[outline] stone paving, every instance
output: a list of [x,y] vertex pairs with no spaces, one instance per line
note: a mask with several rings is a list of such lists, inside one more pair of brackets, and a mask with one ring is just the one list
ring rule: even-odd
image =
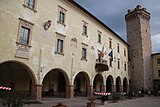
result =
[[[140,98],[135,98],[130,100],[128,99],[120,100],[116,103],[112,103],[110,99],[105,105],[103,105],[101,104],[100,100],[95,100],[96,106],[97,107],[160,107],[160,97],[146,97],[148,96]],[[30,104],[26,104],[22,107],[50,107],[55,106],[58,102],[62,102],[65,105],[67,105],[67,107],[87,107],[87,105],[88,99],[84,97],[77,97],[73,99],[57,98],[43,98],[42,101],[38,102],[34,102]],[[1,103],[0,106],[1,107],[2,107]]]
[[[100,101],[101,100],[95,100],[96,104],[96,107],[160,107],[160,97],[144,97],[140,98],[137,98],[129,100],[130,99],[120,100],[116,103],[111,103],[111,101],[107,101],[109,102],[104,104],[106,105],[102,105]],[[73,99],[57,98],[44,98],[41,102],[43,103],[41,104],[33,104],[23,106],[25,107],[50,107],[54,106],[59,102],[63,102],[64,105],[67,105],[67,107],[87,107],[87,102],[88,102],[87,98],[82,97],[78,97]]]

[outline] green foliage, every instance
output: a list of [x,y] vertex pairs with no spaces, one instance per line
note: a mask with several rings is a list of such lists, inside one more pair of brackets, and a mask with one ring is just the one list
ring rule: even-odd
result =
[[24,93],[21,93],[14,90],[10,91],[2,91],[0,92],[0,96],[2,99],[2,105],[5,107],[22,107],[24,105],[25,95]]

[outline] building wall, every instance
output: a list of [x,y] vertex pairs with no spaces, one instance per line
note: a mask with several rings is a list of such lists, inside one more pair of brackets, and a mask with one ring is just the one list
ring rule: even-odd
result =
[[160,70],[160,64],[157,63],[157,59],[160,58],[160,54],[152,54],[152,58],[153,70],[153,78],[156,79],[160,79],[160,77],[158,75],[158,70]]
[[[105,83],[107,76],[112,75],[115,82],[116,77],[120,76],[122,85],[124,77],[128,78],[128,45],[108,29],[98,22],[92,17],[71,3],[65,0],[49,0],[45,2],[42,0],[37,0],[36,12],[30,9],[23,5],[25,0],[16,1],[10,0],[4,0],[0,2],[0,19],[1,23],[0,30],[0,36],[1,40],[0,45],[0,64],[5,62],[14,60],[22,62],[28,66],[33,72],[33,74],[37,80],[37,84],[42,84],[44,78],[48,72],[56,68],[61,69],[64,71],[69,80],[69,84],[73,84],[74,79],[79,72],[83,71],[87,73],[92,84],[94,77],[97,73],[95,70],[96,59],[98,59],[98,54],[97,49],[101,50],[104,45],[106,54],[106,59],[109,60],[108,54],[110,50],[109,47],[109,38],[112,39],[113,53],[114,58],[113,63],[113,67],[109,67],[109,71],[101,73],[103,76]],[[31,46],[27,47],[29,58],[21,58],[15,57],[19,48],[19,44],[17,43],[19,28],[20,19],[26,20],[30,23],[33,23],[32,35],[31,40]],[[65,40],[64,41],[64,55],[58,54],[56,52],[56,40],[57,34],[64,35]],[[63,7],[66,11],[65,26],[57,22],[58,18],[58,10],[59,6]],[[81,60],[82,48],[85,43],[87,50],[87,61]],[[87,24],[88,30],[88,37],[82,35],[83,20],[89,24]],[[52,24],[48,30],[44,30],[43,24],[50,19]],[[101,33],[102,37],[102,42],[101,44],[97,42],[98,38],[98,29]],[[76,38],[77,41],[76,46],[71,46],[71,38]],[[117,62],[118,58],[120,61],[120,69],[117,69]],[[117,52],[117,42],[120,47],[120,53]],[[127,65],[127,71],[124,70],[124,61]],[[124,56],[124,49],[126,49],[126,56]]]

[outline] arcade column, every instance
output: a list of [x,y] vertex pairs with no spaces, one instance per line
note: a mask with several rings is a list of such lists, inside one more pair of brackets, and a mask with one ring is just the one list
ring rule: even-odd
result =
[[42,94],[42,85],[37,84],[33,84],[31,88],[31,99],[34,100],[41,100]]
[[67,85],[66,88],[66,98],[70,98],[69,99],[74,97],[74,85]]
[[93,95],[93,86],[92,85],[88,85],[87,88],[87,97],[89,97]]
[[116,92],[116,85],[112,85],[112,92]]

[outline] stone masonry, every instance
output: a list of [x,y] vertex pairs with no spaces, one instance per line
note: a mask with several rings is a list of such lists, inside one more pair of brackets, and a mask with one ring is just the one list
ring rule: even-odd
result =
[[142,7],[138,5],[134,10],[128,10],[128,12],[125,16],[126,23],[127,39],[129,46],[130,44],[129,50],[129,54],[130,64],[129,68],[131,73],[131,85],[130,83],[131,89],[140,89],[143,87],[144,89],[148,89],[152,87],[153,80],[152,77],[152,69],[151,54],[152,50],[151,47],[151,43],[150,24],[150,13],[144,8],[140,8]]

